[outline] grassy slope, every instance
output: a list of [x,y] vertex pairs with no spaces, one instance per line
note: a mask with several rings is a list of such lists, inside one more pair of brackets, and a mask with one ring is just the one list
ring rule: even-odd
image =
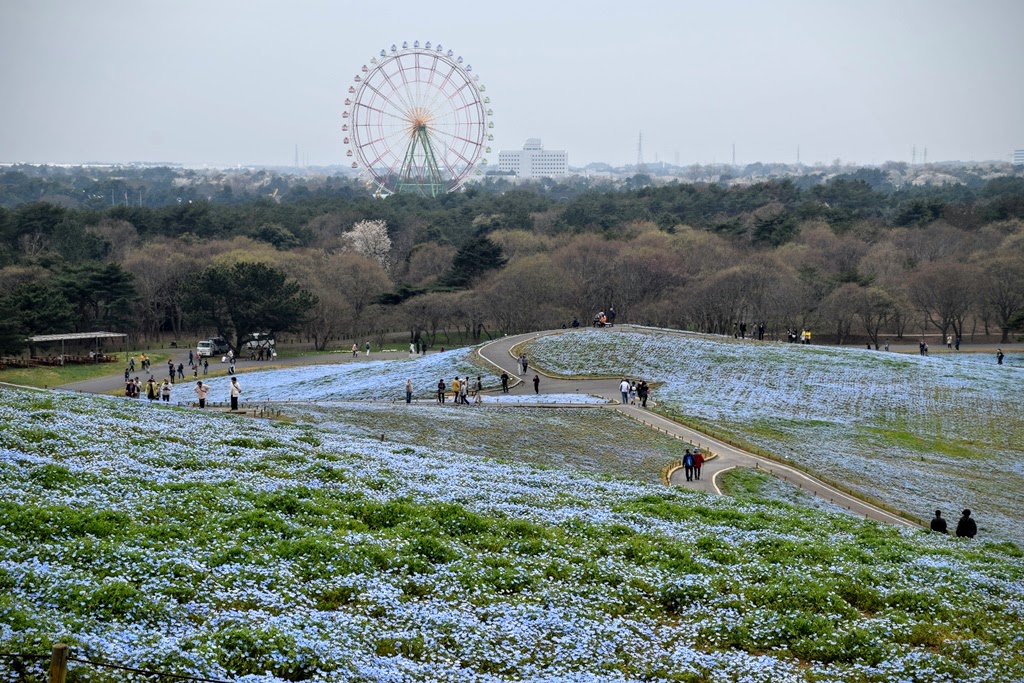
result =
[[[85,364],[70,364],[60,367],[6,368],[0,372],[0,381],[17,385],[44,388],[57,386],[122,373],[128,363],[123,360],[123,353],[118,353],[123,362],[117,363]],[[153,361],[153,367],[158,370],[163,369],[169,356],[165,353],[157,352],[149,355]],[[135,353],[137,369],[139,353]],[[134,373],[142,377],[141,371]]]
[[953,513],[965,506],[977,510],[983,532],[1022,543],[1024,537],[1018,521],[1024,518],[1024,472],[1021,468],[1024,419],[1018,396],[1023,370],[952,357],[922,358],[855,349],[841,349],[662,334],[585,332],[543,337],[531,343],[528,352],[539,366],[559,373],[598,372],[616,376],[625,372],[662,383],[653,393],[662,410],[682,416],[687,422],[766,450],[924,519],[937,507]]
[[472,406],[439,410],[433,406],[418,405],[393,407],[385,405],[336,405],[325,407],[305,406],[284,408],[287,414],[339,432],[376,439],[383,433],[388,442],[411,443],[434,448],[454,448],[462,453],[508,461],[657,483],[660,471],[668,464],[679,458],[686,444],[612,411],[581,408],[548,409],[542,408],[479,408]]
[[[146,667],[219,677],[255,674],[250,680],[493,680],[872,681],[909,680],[1004,681],[1024,678],[1020,641],[1024,632],[1024,562],[1014,546],[935,537],[787,505],[746,502],[621,481],[591,482],[570,472],[491,463],[450,450],[360,439],[306,426],[262,423],[112,399],[4,392],[0,400],[0,651],[42,651],[58,638],[74,644],[77,654]],[[495,411],[495,430],[527,429],[512,411]],[[546,427],[539,421],[528,428],[543,440]]]

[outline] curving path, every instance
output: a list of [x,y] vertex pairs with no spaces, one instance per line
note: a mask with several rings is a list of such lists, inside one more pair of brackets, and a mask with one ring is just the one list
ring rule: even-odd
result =
[[[853,513],[874,520],[911,528],[922,528],[918,524],[886,511],[839,490],[799,470],[753,454],[728,444],[637,406],[621,404],[618,388],[619,378],[599,379],[570,379],[551,376],[541,370],[529,366],[526,377],[520,377],[517,357],[512,348],[524,342],[538,337],[559,334],[566,330],[553,330],[505,337],[485,344],[476,350],[479,357],[496,370],[496,374],[506,371],[515,383],[510,389],[509,394],[533,394],[532,379],[535,373],[541,377],[539,388],[541,394],[566,394],[581,393],[603,397],[614,402],[592,407],[615,410],[659,430],[694,444],[709,448],[718,455],[704,464],[701,481],[686,482],[683,469],[677,469],[671,475],[670,484],[720,494],[717,478],[722,472],[738,467],[759,468],[794,484],[806,491],[848,509]],[[594,330],[594,333],[611,334],[624,329],[644,329],[631,326],[617,326],[611,329]],[[564,407],[570,405],[579,408],[576,404],[531,404],[535,405]]]

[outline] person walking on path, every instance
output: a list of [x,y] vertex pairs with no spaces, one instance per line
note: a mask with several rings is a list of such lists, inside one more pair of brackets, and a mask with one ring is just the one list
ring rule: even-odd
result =
[[177,369],[178,378],[183,379],[184,379],[184,364],[179,362]]
[[971,517],[971,510],[965,508],[957,525],[956,532],[956,537],[974,538],[977,533],[977,527],[975,522]]
[[686,482],[693,481],[694,457],[690,450],[686,449],[683,459],[683,464],[685,471]]
[[698,482],[701,478],[701,470],[705,460],[703,453],[699,450],[695,450],[693,454],[694,462],[694,477]]
[[437,387],[437,402],[442,405],[445,401],[445,397],[446,385],[442,377],[439,381]]
[[460,386],[460,401],[463,405],[467,405],[469,403],[468,401],[469,387],[470,385],[468,376],[463,378],[463,380]]
[[510,378],[507,372],[503,371],[501,378],[502,392],[507,394],[509,390],[509,380]]
[[209,362],[208,358],[205,358],[203,362],[203,375],[205,376],[208,374]]
[[535,394],[539,394],[539,384],[540,382],[539,375],[535,374],[535,375],[532,381],[533,381],[534,388],[535,390]]
[[368,340],[365,344],[365,356],[369,357],[371,349],[371,345],[369,341]]
[[204,409],[209,389],[208,385],[204,385],[200,379],[194,389],[198,399],[199,408]]
[[237,382],[237,377],[231,377],[230,393],[231,411],[238,411],[238,401],[239,397],[242,392]]
[[649,385],[643,380],[641,380],[637,388],[637,395],[640,400],[642,408],[646,408],[649,391]]
[[192,350],[190,348],[189,352],[188,361],[190,367],[194,365],[194,355]]
[[163,402],[169,402],[171,394],[171,387],[170,383],[165,379],[161,388],[161,394]]
[[996,356],[998,365],[1003,365],[1004,355],[1001,349],[997,349],[997,354]]
[[453,399],[456,404],[460,403],[461,391],[461,383],[458,377],[454,377],[453,381],[451,386],[453,394]]
[[411,378],[410,377],[407,381],[405,389],[406,403],[411,404],[412,395],[413,389]]
[[628,397],[630,389],[630,384],[627,379],[623,378],[620,383],[619,388],[621,396],[621,401],[622,405],[628,405]]
[[935,517],[931,520],[930,527],[930,531],[937,533],[948,534],[946,519],[942,518],[940,510],[935,510]]

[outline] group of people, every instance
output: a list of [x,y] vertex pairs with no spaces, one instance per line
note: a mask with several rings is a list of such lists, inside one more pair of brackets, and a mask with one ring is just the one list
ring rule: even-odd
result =
[[646,381],[642,380],[638,382],[623,378],[619,386],[621,397],[621,401],[623,405],[636,405],[639,399],[641,407],[647,408],[647,400],[649,396],[650,388]]
[[594,317],[593,326],[598,327],[613,326],[617,315],[613,307],[611,307],[607,312],[603,311],[599,311]]
[[686,449],[682,462],[685,471],[686,481],[691,481],[700,480],[702,467],[705,461],[705,457],[699,449],[694,449],[691,453],[691,449]]
[[[150,402],[162,400],[169,403],[172,393],[173,384],[168,378],[159,383],[152,374],[144,384],[138,377],[130,378],[126,381],[125,396],[129,398],[139,398],[144,394]],[[197,380],[194,392],[197,396],[199,408],[205,408],[209,390],[209,385]],[[231,410],[238,410],[238,398],[242,392],[237,381],[237,377],[232,377],[229,392]]]
[[[748,327],[746,321],[734,322],[734,338],[745,339]],[[751,325],[751,336],[752,340],[756,336],[757,339],[763,341],[764,339],[766,329],[764,323]]]
[[[787,341],[790,343],[811,344],[812,334],[810,330],[806,329],[797,330],[796,328],[787,328]],[[763,339],[763,335],[762,333],[761,339]]]
[[[469,376],[461,380],[457,375],[453,380],[450,388],[455,404],[469,404],[471,396],[474,403],[481,403],[483,386],[482,381],[482,376],[477,376],[475,384],[471,385]],[[446,403],[446,393],[449,388],[442,377],[437,384],[437,402],[441,404]],[[406,396],[407,402],[411,402],[412,383],[409,379],[406,386]]]
[[[150,371],[151,360],[144,352],[140,357],[140,367],[141,371],[146,372]],[[125,372],[127,381],[129,373],[134,373],[136,365],[135,358],[136,357],[132,356],[129,359],[128,366]]]
[[[971,516],[971,509],[964,509],[957,525],[955,532],[956,537],[973,538],[977,535],[977,526],[975,521]],[[935,515],[930,524],[930,531],[937,533],[948,534],[947,521],[943,518],[940,510],[936,510]]]

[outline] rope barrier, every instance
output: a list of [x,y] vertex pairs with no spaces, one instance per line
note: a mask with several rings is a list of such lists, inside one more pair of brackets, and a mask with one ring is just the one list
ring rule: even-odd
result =
[[177,680],[190,681],[194,681],[198,683],[234,683],[226,680],[167,673],[142,669],[121,665],[107,663],[97,662],[85,659],[69,657],[67,661],[71,662],[82,663],[97,667],[128,671],[148,676],[155,676],[161,678],[167,678]]

